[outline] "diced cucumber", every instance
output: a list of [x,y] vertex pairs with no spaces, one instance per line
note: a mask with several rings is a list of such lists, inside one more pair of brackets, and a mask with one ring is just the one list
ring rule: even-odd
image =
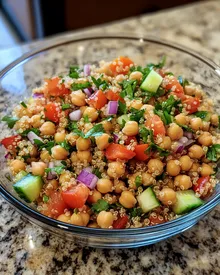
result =
[[151,187],[150,187],[143,191],[137,198],[138,202],[144,213],[148,212],[155,208],[159,206],[160,204],[155,195]]
[[153,70],[152,69],[141,85],[140,88],[149,92],[151,92],[155,93],[159,87],[163,79],[158,73]]
[[17,182],[23,178],[23,177],[27,175],[27,172],[22,170],[23,171],[21,171],[15,176],[14,181]]
[[34,176],[30,174],[28,174],[20,180],[14,184],[13,189],[17,192],[19,196],[27,202],[32,202],[36,200],[39,196],[43,185],[43,181],[41,176]]
[[125,123],[128,122],[130,120],[128,115],[124,114],[126,115],[122,115],[116,119],[118,120],[117,121],[120,126],[124,125],[124,121]]
[[191,190],[187,190],[183,191],[177,191],[176,193],[177,197],[177,201],[174,205],[172,209],[173,209],[174,213],[178,214],[182,214],[187,213],[191,210],[196,208],[200,206],[204,203],[200,198],[196,197],[194,192]]

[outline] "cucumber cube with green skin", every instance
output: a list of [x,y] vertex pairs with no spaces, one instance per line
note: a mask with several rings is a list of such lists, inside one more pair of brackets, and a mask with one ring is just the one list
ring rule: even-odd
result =
[[39,197],[41,189],[42,189],[43,185],[43,181],[41,176],[36,176],[29,174],[28,174],[22,178],[17,182],[13,185],[14,190],[16,191],[20,198],[24,199],[27,202],[32,202],[36,200]]
[[172,208],[175,214],[179,214],[178,215],[187,213],[192,210],[204,204],[204,203],[200,198],[196,197],[194,191],[190,190],[187,190],[183,191],[177,191],[176,194],[177,198],[177,202],[174,204]]
[[144,213],[146,213],[159,206],[160,206],[160,204],[156,197],[154,192],[153,191],[151,187],[148,188],[140,194],[137,198],[139,204]]
[[130,120],[128,115],[124,114],[126,115],[121,115],[121,116],[117,118],[117,121],[119,125],[123,125],[123,121],[125,121],[125,123],[129,121]]
[[151,70],[147,77],[145,79],[142,83],[140,87],[140,88],[149,92],[155,93],[158,89],[163,79],[158,73],[153,70]]
[[26,172],[22,170],[23,171],[21,171],[15,176],[14,181],[17,182],[23,178],[23,177],[27,175],[27,172]]

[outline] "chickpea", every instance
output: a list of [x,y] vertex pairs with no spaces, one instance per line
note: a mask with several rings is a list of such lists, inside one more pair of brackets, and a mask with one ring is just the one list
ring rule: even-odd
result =
[[97,219],[97,224],[102,228],[110,228],[108,227],[112,226],[114,219],[113,215],[111,212],[103,211],[102,211],[98,214]]
[[45,170],[47,166],[44,162],[32,162],[31,164],[32,170],[32,174],[34,175],[43,176],[45,172]]
[[197,117],[196,118],[192,118],[190,121],[190,127],[194,130],[196,131],[202,128],[203,124],[201,118]]
[[183,125],[188,125],[188,118],[185,114],[181,113],[177,115],[176,114],[175,119],[176,123]]
[[80,107],[85,105],[86,103],[85,98],[86,100],[86,95],[80,90],[72,92],[70,96],[71,98],[71,102],[75,105]]
[[80,137],[76,140],[76,146],[77,150],[81,151],[88,150],[90,148],[91,144],[91,143],[90,139],[87,139]]
[[152,185],[155,181],[154,177],[149,173],[145,172],[143,172],[142,175],[142,183],[144,186],[148,186]]
[[163,137],[162,138],[162,142],[159,144],[161,148],[168,150],[171,148],[171,140],[169,136],[165,136]]
[[217,114],[212,114],[211,119],[211,124],[215,126],[218,126],[219,122],[219,118]]
[[189,85],[188,85],[184,87],[185,93],[186,95],[190,95],[190,96],[194,95],[196,88],[196,87]]
[[69,171],[65,171],[60,175],[59,179],[59,183],[62,185],[63,184],[69,183],[72,176],[71,172]]
[[99,228],[98,224],[96,222],[92,222],[88,224],[88,227],[91,228]]
[[107,174],[111,177],[114,178],[120,178],[125,172],[125,167],[124,163],[118,162],[119,161],[115,161],[108,164]]
[[84,222],[83,217],[79,214],[81,213],[73,213],[71,216],[70,220],[72,224],[80,226],[84,226]]
[[194,162],[191,167],[190,172],[198,172],[200,165],[199,164]]
[[199,136],[198,141],[199,143],[204,146],[208,146],[212,145],[212,135],[208,132],[204,132]]
[[41,134],[44,135],[54,135],[56,131],[55,126],[55,124],[49,121],[45,121],[47,122],[44,122],[40,128]]
[[209,131],[210,126],[210,122],[203,121],[202,130],[205,131]]
[[121,194],[123,190],[125,190],[126,189],[125,184],[124,182],[120,180],[116,180],[114,183],[114,192],[118,194]]
[[178,187],[180,187],[181,190],[186,190],[190,188],[191,186],[192,188],[192,184],[191,179],[189,176],[183,175],[179,175],[175,177],[174,181],[174,185]]
[[77,158],[80,160],[78,161],[90,163],[92,160],[92,156],[91,152],[87,150],[88,151],[77,151]]
[[83,116],[88,116],[88,117],[92,123],[93,122],[96,121],[99,115],[96,109],[92,107],[87,107],[83,113]]
[[141,109],[141,108],[143,105],[141,100],[132,100],[130,107],[132,108],[139,109],[137,110]]
[[173,189],[166,187],[164,187],[159,193],[159,199],[163,204],[168,206],[171,205],[175,204],[177,199],[176,197],[176,193]]
[[70,223],[70,216],[64,215],[66,214],[62,214],[58,216],[57,220],[62,221],[60,222]]
[[110,137],[108,134],[104,133],[102,135],[95,138],[97,147],[101,150],[102,150],[106,149],[109,145],[109,141]]
[[163,165],[162,161],[161,161],[158,159],[150,159],[147,165],[148,166],[148,170],[150,173],[154,173],[154,174],[158,175],[162,174],[163,170]]
[[105,121],[107,120],[101,122],[101,124],[102,124],[105,131],[107,131],[107,132],[112,130],[113,128],[112,123],[109,121]]
[[10,163],[10,168],[13,174],[17,174],[19,172],[23,170],[25,170],[26,166],[24,162],[20,160],[16,159],[14,160]]
[[51,155],[53,156],[51,157],[57,160],[63,160],[67,159],[67,157],[69,153],[68,151],[61,146],[59,145],[55,145],[57,146],[52,147],[51,151],[52,153]]
[[87,106],[82,106],[81,105],[80,110],[83,115],[84,112],[87,108]]
[[181,168],[183,171],[189,171],[192,166],[193,163],[189,156],[185,155],[186,156],[181,156],[179,160]]
[[201,176],[209,176],[214,173],[213,168],[209,165],[205,163],[202,163],[201,172]]
[[140,177],[141,179],[141,184],[142,182],[142,178],[140,174],[140,173],[137,172],[133,174],[127,176],[128,178],[129,189],[130,188],[131,188],[135,190],[137,189],[136,182],[136,177]]
[[188,153],[191,158],[200,159],[204,154],[204,152],[201,146],[195,144],[193,145],[189,148]]
[[36,157],[38,154],[37,148],[34,146],[33,145],[29,152],[31,157]]
[[121,195],[119,199],[120,204],[126,208],[133,208],[137,202],[137,201],[132,192],[130,191],[123,191],[121,194]]
[[90,217],[89,213],[80,212],[80,216],[82,217],[84,227],[85,225],[86,227],[89,222],[90,218]]
[[76,145],[76,141],[78,138],[78,136],[72,133],[66,135],[66,139],[68,142],[68,144],[69,142],[71,146],[75,146]]
[[59,132],[55,134],[54,138],[56,142],[63,142],[65,140],[66,134],[63,132]]
[[167,132],[168,136],[172,139],[170,140],[179,140],[183,135],[183,131],[181,127],[174,123],[172,123],[168,129]]
[[142,111],[144,109],[145,110],[144,117],[146,119],[147,119],[151,116],[150,115],[154,113],[154,107],[152,105],[148,104],[144,104],[141,108]]
[[32,116],[30,120],[31,124],[34,128],[39,128],[42,124],[41,120],[41,116],[39,115],[36,115]]
[[177,176],[180,172],[181,168],[180,167],[180,162],[177,160],[170,160],[167,162],[167,166],[166,169],[167,173],[171,176]]
[[76,152],[72,152],[70,158],[72,163],[76,163],[78,161],[78,157]]
[[130,80],[137,80],[139,83],[142,79],[143,75],[142,73],[138,71],[135,71],[131,73],[129,77]]
[[97,181],[97,185],[96,187],[98,191],[104,194],[105,194],[112,191],[113,185],[112,181],[108,179],[100,179]]
[[137,122],[135,121],[130,121],[126,122],[126,123],[122,130],[123,133],[128,136],[133,136],[137,135],[139,131],[139,127]]
[[93,204],[91,203],[96,203],[98,200],[102,198],[102,196],[100,192],[95,189],[92,191],[92,195],[89,195],[88,199],[87,200],[88,203]]
[[41,160],[45,162],[49,162],[51,159],[51,157],[48,151],[46,150],[42,150],[40,154],[40,156]]

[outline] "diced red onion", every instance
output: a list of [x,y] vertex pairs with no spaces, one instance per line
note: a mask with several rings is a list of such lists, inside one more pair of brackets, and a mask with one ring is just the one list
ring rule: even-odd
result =
[[188,142],[188,138],[187,137],[183,137],[179,139],[179,142],[183,144],[184,145]]
[[184,144],[185,147],[190,145],[194,143],[195,141],[196,140],[190,139],[187,141],[188,142]]
[[107,113],[108,115],[112,115],[117,114],[118,108],[118,101],[109,101],[107,107]]
[[31,130],[27,135],[28,138],[32,144],[34,144],[34,140],[36,139],[42,142],[43,142],[43,140],[33,132]]
[[119,135],[115,133],[113,133],[113,135],[114,143],[118,143],[119,139]]
[[[47,176],[47,179],[50,180],[55,179],[57,176],[56,172],[52,171],[50,171]],[[48,168],[49,167],[50,168],[54,168],[54,163],[53,162],[49,162]]]
[[[93,90],[90,88],[86,88],[82,90],[84,91],[84,92],[89,98],[91,95]],[[91,92],[91,90],[92,90],[92,91]]]
[[88,172],[92,173],[92,168],[93,167],[89,166],[83,169],[84,170]]
[[91,189],[94,189],[97,183],[98,179],[98,177],[90,172],[85,168],[86,169],[83,169],[79,175],[78,174],[77,181],[78,181],[84,184]]
[[188,139],[192,139],[193,137],[193,133],[192,132],[184,131],[184,136],[188,138]]
[[31,96],[34,98],[40,98],[44,97],[44,94],[42,93],[35,93]]
[[11,159],[12,157],[10,153],[8,153],[5,155],[5,159]]
[[86,64],[85,66],[84,64],[84,76],[89,76],[91,72],[90,68],[90,64]]
[[77,110],[76,110],[70,113],[69,116],[70,120],[75,121],[77,121],[81,119],[82,115],[82,113],[80,109],[79,109]]
[[182,152],[184,149],[184,145],[181,143],[179,143],[176,148],[175,151],[175,153],[182,153]]

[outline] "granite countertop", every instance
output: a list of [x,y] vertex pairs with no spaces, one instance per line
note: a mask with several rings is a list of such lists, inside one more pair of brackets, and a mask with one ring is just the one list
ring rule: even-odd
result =
[[[173,274],[177,275],[184,274],[205,274],[209,275],[220,274],[220,210],[219,206],[187,232],[160,243],[136,249],[111,250],[80,247],[68,240],[64,240],[48,233],[28,222],[10,206],[7,202],[0,198],[0,274],[23,274],[27,275],[32,274],[118,274]],[[207,1],[160,12],[124,20],[74,33],[70,32],[61,36],[50,38],[49,41],[61,39],[66,36],[73,37],[76,33],[113,32],[132,32],[154,36],[179,43],[197,51],[220,64],[220,1]],[[40,41],[29,44],[0,50],[0,69],[25,52],[46,42]]]

